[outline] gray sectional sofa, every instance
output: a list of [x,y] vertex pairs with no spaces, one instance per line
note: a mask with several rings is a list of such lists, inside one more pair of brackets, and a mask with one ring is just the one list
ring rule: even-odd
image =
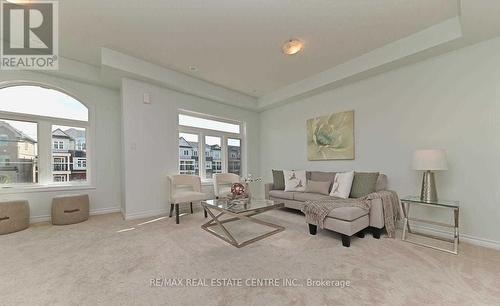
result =
[[[342,241],[344,246],[349,247],[352,236],[364,237],[364,229],[370,228],[374,238],[379,239],[384,225],[384,219],[382,201],[379,199],[373,199],[371,204],[369,212],[357,207],[343,207],[332,210],[325,220],[324,225],[325,228],[342,234]],[[276,190],[273,183],[269,183],[265,185],[265,193],[266,199],[282,202],[288,208],[299,210],[303,208],[306,201],[320,199],[328,196],[323,194],[300,192],[287,192],[283,190]],[[307,179],[314,181],[328,181],[333,183],[336,172],[307,171]],[[379,173],[374,191],[387,190],[387,176]],[[315,235],[318,227],[309,223],[309,228],[310,234]]]

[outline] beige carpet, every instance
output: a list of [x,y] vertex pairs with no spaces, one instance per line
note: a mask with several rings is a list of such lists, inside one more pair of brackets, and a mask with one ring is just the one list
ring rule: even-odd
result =
[[[174,219],[167,218],[144,224],[145,220],[123,221],[119,214],[96,216],[84,223],[60,227],[47,224],[37,224],[25,231],[0,237],[0,304],[51,305],[75,304],[88,305],[162,304],[167,305],[438,305],[500,305],[500,252],[465,244],[460,245],[460,256],[453,256],[388,238],[377,240],[367,234],[364,239],[354,238],[350,248],[343,248],[338,235],[322,230],[316,236],[309,236],[302,216],[288,211],[274,211],[260,217],[286,227],[285,231],[241,249],[235,248],[199,228],[205,220],[199,208],[195,214],[182,217],[180,225],[175,225]],[[152,287],[149,283],[152,278],[201,278],[207,281],[234,278],[247,282],[250,278],[295,279],[296,283],[306,284],[306,278],[322,279],[349,280],[350,286],[344,288],[330,287]],[[249,228],[246,223],[240,226]]]

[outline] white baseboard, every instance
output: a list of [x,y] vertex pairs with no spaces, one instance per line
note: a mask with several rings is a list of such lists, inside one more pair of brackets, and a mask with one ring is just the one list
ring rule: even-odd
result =
[[47,222],[51,221],[51,216],[49,215],[43,215],[41,216],[36,216],[30,217],[30,224],[43,222]]
[[467,242],[475,245],[493,249],[498,250],[500,250],[500,242],[498,241],[487,239],[482,238],[469,235],[461,235],[460,237],[461,241]]
[[[468,243],[475,245],[493,249],[500,250],[500,241],[497,241],[478,237],[466,234],[460,234],[460,241]],[[420,232],[433,235],[440,237],[449,238],[453,238],[453,234],[451,232],[418,224],[416,224],[413,221],[410,226]]]
[[[90,210],[89,214],[92,215],[99,215],[113,213],[121,212],[121,208],[119,207],[113,207],[109,208],[102,208]],[[30,217],[30,222],[31,224],[35,223],[46,222],[50,222],[51,220],[51,215],[44,215],[40,216],[36,216]]]
[[103,214],[116,213],[121,212],[121,207],[112,207],[110,208],[105,208],[90,210],[90,215],[99,215]]
[[144,211],[133,213],[128,213],[124,215],[125,220],[131,220],[144,218],[153,217],[164,215],[168,214],[169,210],[167,209],[162,209],[158,210],[152,210]]

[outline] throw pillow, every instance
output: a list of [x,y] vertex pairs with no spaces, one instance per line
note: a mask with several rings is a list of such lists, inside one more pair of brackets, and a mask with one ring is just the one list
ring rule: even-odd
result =
[[293,170],[291,171],[283,171],[284,175],[285,185],[285,190],[283,191],[293,191],[304,192],[306,188],[306,171],[297,171]]
[[376,185],[379,174],[379,172],[367,173],[355,172],[351,191],[350,196],[352,198],[358,198],[363,197],[367,195],[376,191]]
[[350,193],[351,193],[351,189],[354,177],[354,171],[350,171],[352,172],[338,173],[336,174],[333,183],[331,193],[330,191],[330,196],[337,197],[345,199],[348,198]]
[[284,177],[283,170],[272,170],[273,180],[273,188],[276,190],[284,190],[285,188],[285,182]]
[[305,192],[312,193],[317,193],[327,195],[329,195],[329,190],[331,183],[328,181],[316,181],[308,180],[307,183]]

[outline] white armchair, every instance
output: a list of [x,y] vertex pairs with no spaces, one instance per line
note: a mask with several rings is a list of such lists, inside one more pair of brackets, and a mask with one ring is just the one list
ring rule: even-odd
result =
[[[168,177],[170,186],[170,202],[171,204],[169,217],[172,217],[172,213],[175,207],[176,219],[176,224],[179,224],[179,204],[186,203],[190,203],[191,213],[193,213],[193,202],[201,201],[208,199],[209,195],[201,192],[201,180],[199,176],[185,175],[173,175]],[[207,216],[205,211],[205,217]]]
[[214,193],[216,198],[218,198],[226,196],[230,194],[231,192],[231,187],[233,183],[236,183],[241,181],[240,177],[238,175],[230,173],[222,173],[218,174],[215,174],[214,179]]

